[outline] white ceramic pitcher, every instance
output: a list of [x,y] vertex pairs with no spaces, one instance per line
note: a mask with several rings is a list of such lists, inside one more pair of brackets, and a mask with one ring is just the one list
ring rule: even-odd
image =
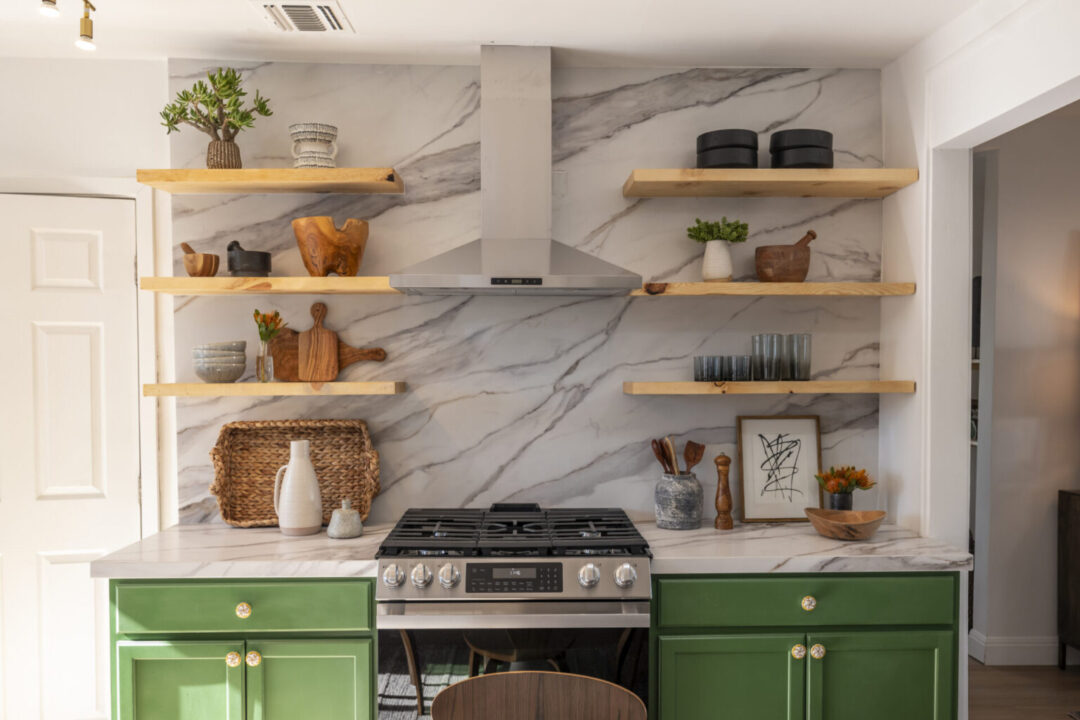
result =
[[277,471],[274,490],[274,505],[281,531],[284,535],[305,535],[317,533],[322,529],[322,508],[320,491],[313,464],[310,459],[310,442],[306,440],[292,440],[290,447],[290,462]]

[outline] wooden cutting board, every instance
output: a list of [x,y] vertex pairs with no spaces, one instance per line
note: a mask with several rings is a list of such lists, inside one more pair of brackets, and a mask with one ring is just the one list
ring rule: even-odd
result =
[[338,341],[336,333],[323,327],[323,322],[327,313],[327,306],[320,301],[311,306],[311,313],[314,319],[313,327],[299,334],[298,343],[298,372],[300,380],[319,384],[335,380],[339,372],[338,355]]
[[[276,380],[287,382],[299,382],[299,333],[289,328],[283,328],[270,344],[270,350],[274,364],[274,376]],[[352,364],[363,361],[384,361],[388,356],[383,348],[354,348],[338,338],[337,352],[339,373]]]

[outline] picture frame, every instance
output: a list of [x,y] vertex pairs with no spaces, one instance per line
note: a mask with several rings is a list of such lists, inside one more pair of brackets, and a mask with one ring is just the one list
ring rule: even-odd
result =
[[736,420],[739,467],[739,509],[742,522],[808,522],[804,512],[805,507],[822,507],[822,493],[815,475],[821,472],[820,417],[815,415],[780,415],[776,416],[738,416]]

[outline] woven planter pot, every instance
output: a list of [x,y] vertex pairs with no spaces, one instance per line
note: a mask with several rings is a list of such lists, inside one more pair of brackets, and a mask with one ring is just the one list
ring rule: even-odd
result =
[[206,165],[208,169],[238,169],[242,167],[241,157],[239,147],[235,142],[213,140],[208,144],[206,159]]

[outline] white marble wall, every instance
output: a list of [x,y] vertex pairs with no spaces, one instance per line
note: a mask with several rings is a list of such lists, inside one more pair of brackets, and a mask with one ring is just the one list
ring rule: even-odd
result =
[[[383,494],[375,501],[372,520],[390,521],[409,506],[483,506],[498,500],[534,500],[546,505],[619,505],[642,517],[650,515],[657,465],[646,440],[663,434],[709,443],[709,457],[722,450],[735,457],[735,417],[740,414],[819,414],[824,462],[877,466],[877,398],[860,396],[704,398],[627,397],[620,391],[624,380],[690,379],[692,355],[746,353],[754,331],[814,332],[813,371],[817,378],[876,378],[878,370],[878,303],[875,299],[557,298],[328,296],[329,324],[350,344],[386,347],[387,362],[351,366],[343,379],[391,379],[409,382],[408,394],[385,398],[228,398],[178,401],[181,517],[184,523],[219,522],[208,455],[222,423],[238,419],[313,417],[365,418],[381,453]],[[751,277],[755,245],[794,242],[809,228],[817,230],[810,279],[876,280],[880,275],[881,201],[814,199],[624,199],[619,189],[632,167],[692,167],[695,135],[719,127],[753,127],[766,137],[775,129],[804,126],[833,129],[839,166],[880,166],[881,128],[878,71],[818,70],[633,70],[557,68],[554,74],[555,237],[653,279],[698,279],[702,247],[685,238],[684,227],[696,218],[738,217],[750,223],[751,241],[734,250],[737,276]],[[367,218],[373,229],[360,274],[383,275],[479,236],[479,70],[472,67],[310,65],[276,63],[245,66],[246,82],[270,97],[275,114],[239,137],[246,167],[289,165],[288,123],[325,120],[341,127],[339,165],[395,165],[406,182],[405,196],[174,196],[174,240],[219,253],[230,240],[274,253],[274,274],[304,274],[288,221],[304,214]],[[255,345],[251,309],[279,309],[294,328],[307,328],[312,297],[185,297],[176,302],[177,379],[194,379],[187,349],[196,342],[245,338]],[[173,166],[200,167],[206,138],[189,129],[172,137]],[[177,60],[170,65],[174,90],[190,84],[207,65]],[[710,498],[716,484],[709,463],[698,472]]]

